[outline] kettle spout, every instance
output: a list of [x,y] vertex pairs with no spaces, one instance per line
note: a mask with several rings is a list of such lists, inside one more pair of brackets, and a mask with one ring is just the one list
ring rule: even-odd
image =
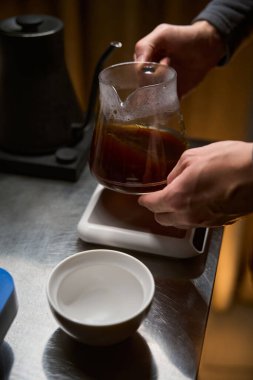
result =
[[122,43],[118,41],[112,41],[106,49],[102,54],[95,68],[93,76],[90,94],[88,106],[84,121],[81,125],[79,124],[75,124],[75,122],[72,126],[73,130],[77,131],[78,130],[81,132],[90,122],[92,118],[94,111],[97,97],[98,89],[98,76],[102,68],[105,61],[112,52],[114,49],[122,47]]

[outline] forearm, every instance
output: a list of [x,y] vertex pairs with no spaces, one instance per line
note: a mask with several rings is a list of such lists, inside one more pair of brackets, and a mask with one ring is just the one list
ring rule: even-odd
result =
[[226,46],[224,41],[222,37],[215,27],[210,23],[206,20],[200,20],[195,22],[192,26],[193,41],[197,44],[195,50],[196,50],[195,54],[198,54],[200,62],[199,63],[201,67],[205,66],[207,71],[211,69],[217,65],[219,61],[223,58],[226,53]]
[[220,64],[227,62],[242,42],[248,35],[252,29],[253,25],[253,0],[212,0],[206,7],[193,21],[194,24],[196,21],[205,20],[215,27],[221,36],[226,46],[226,54]]

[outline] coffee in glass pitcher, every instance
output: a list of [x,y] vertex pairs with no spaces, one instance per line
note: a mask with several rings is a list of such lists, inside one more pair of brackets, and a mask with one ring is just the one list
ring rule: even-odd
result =
[[102,185],[113,190],[127,193],[140,194],[162,189],[166,184],[167,177],[176,164],[183,152],[187,147],[183,118],[180,111],[176,88],[176,72],[172,68],[156,63],[146,63],[130,62],[115,65],[103,70],[99,75],[100,103],[91,147],[90,160],[90,167],[93,174]]

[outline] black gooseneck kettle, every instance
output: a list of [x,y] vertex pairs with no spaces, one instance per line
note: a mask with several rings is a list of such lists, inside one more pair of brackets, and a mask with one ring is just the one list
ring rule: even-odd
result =
[[64,43],[64,26],[62,21],[55,17],[47,15],[22,15],[0,21],[0,149],[16,154],[35,155],[52,153],[62,146],[70,146],[76,144],[82,137],[82,130],[90,117],[96,96],[97,76],[103,62],[114,47],[121,47],[121,43],[112,43],[102,56],[98,64],[94,75],[90,101],[85,119],[75,94],[65,62]]

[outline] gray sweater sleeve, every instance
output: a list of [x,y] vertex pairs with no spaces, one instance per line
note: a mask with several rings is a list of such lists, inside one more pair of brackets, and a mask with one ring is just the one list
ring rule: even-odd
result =
[[221,60],[220,64],[227,63],[241,43],[249,34],[253,27],[253,0],[212,0],[193,21],[194,22],[201,20],[206,20],[215,27],[225,41],[227,52],[225,57]]

